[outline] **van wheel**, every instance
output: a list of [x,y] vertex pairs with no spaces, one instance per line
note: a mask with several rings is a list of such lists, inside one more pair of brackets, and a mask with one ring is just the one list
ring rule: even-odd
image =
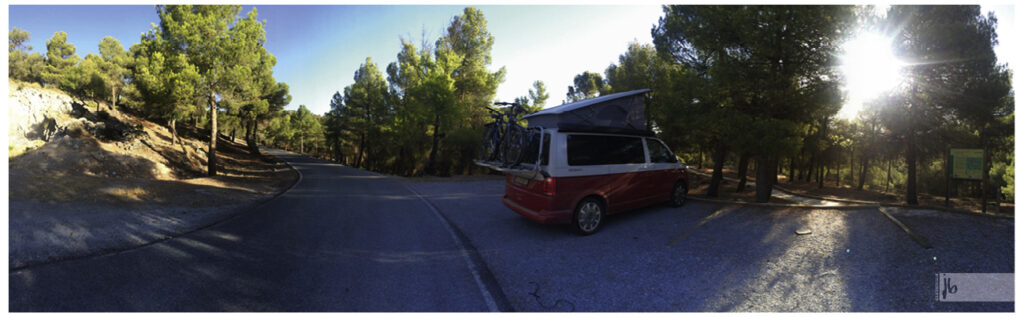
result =
[[572,225],[575,232],[582,235],[589,235],[595,233],[598,229],[602,222],[605,214],[605,208],[601,201],[595,198],[592,197],[583,199],[577,206],[573,215]]
[[677,207],[681,206],[686,203],[688,188],[687,183],[682,181],[678,181],[674,186],[671,195],[670,203],[673,207]]

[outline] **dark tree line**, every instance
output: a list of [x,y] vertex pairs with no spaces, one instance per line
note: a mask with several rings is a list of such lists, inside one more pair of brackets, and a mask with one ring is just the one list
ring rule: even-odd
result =
[[[870,8],[847,6],[664,6],[664,15],[652,30],[654,46],[634,44],[603,75],[585,72],[576,76],[566,101],[640,88],[652,88],[648,98],[648,121],[656,133],[691,162],[703,167],[707,154],[714,170],[707,196],[717,196],[725,163],[736,165],[741,181],[736,190],[743,189],[749,165],[757,167],[757,200],[767,201],[780,172],[787,173],[790,181],[816,182],[821,188],[830,174],[838,187],[841,180],[858,189],[868,186],[886,190],[903,185],[907,204],[917,204],[918,184],[923,184],[931,194],[942,194],[944,183],[943,156],[949,147],[984,148],[991,166],[984,167],[986,186],[966,186],[971,194],[985,195],[995,185],[1012,198],[1013,130],[1013,92],[1007,65],[998,65],[992,48],[996,44],[995,17],[982,15],[978,6],[892,6],[883,20],[869,16]],[[857,118],[849,120],[836,116],[845,99],[840,89],[843,79],[837,68],[841,44],[859,28],[875,28],[893,36],[892,46],[906,64],[904,84],[869,103]],[[1000,174],[995,183],[988,181],[990,170]],[[926,175],[919,177],[920,165],[926,165]]]
[[[724,166],[732,163],[743,180],[754,166],[758,201],[767,201],[780,172],[792,182],[813,182],[824,188],[827,179],[859,189],[902,189],[907,203],[916,205],[919,187],[932,194],[944,192],[944,156],[949,147],[985,148],[984,186],[964,185],[959,190],[988,197],[993,190],[1013,196],[1013,90],[1006,64],[998,64],[992,47],[997,44],[995,16],[983,15],[978,6],[892,6],[883,19],[869,15],[870,8],[845,6],[663,6],[664,14],[652,29],[653,45],[632,44],[603,74],[584,72],[575,77],[564,102],[569,102],[610,93],[647,88],[648,125],[687,161],[701,167],[708,161],[713,169],[708,195],[717,196]],[[48,40],[45,54],[30,52],[28,32],[14,27],[9,33],[9,71],[11,78],[59,88],[83,97],[109,101],[110,107],[123,107],[168,124],[172,130],[182,122],[243,137],[253,149],[260,141],[367,169],[399,175],[447,175],[480,172],[471,162],[478,148],[483,125],[490,119],[483,107],[490,106],[506,69],[490,70],[494,36],[487,31],[487,21],[479,10],[469,7],[451,20],[441,38],[418,45],[402,39],[396,60],[381,67],[369,58],[355,71],[353,84],[339,90],[329,101],[330,111],[318,116],[301,105],[297,111],[283,111],[290,100],[287,84],[275,81],[271,70],[277,59],[262,47],[265,33],[254,9],[241,19],[239,6],[156,6],[161,22],[127,50],[110,36],[99,43],[100,54],[79,58],[63,31]],[[903,84],[868,103],[856,119],[841,119],[836,115],[844,101],[837,59],[842,43],[863,27],[892,35],[894,52],[906,64]],[[546,106],[549,93],[539,80],[527,94],[515,100],[536,111]],[[210,138],[210,154],[216,151],[216,138]]]
[[[885,191],[903,188],[906,202],[915,205],[919,184],[929,193],[942,194],[944,184],[943,155],[948,147],[984,147],[992,164],[984,169],[999,174],[988,188],[969,184],[960,187],[972,196],[996,186],[1012,198],[1012,132],[1013,95],[1007,66],[997,64],[992,49],[996,42],[995,18],[982,15],[978,6],[892,6],[884,20],[870,15],[870,7],[838,6],[664,6],[664,15],[652,29],[653,45],[632,44],[603,74],[584,72],[576,76],[563,103],[632,89],[652,88],[647,97],[648,125],[688,161],[701,167],[708,161],[713,169],[708,195],[717,196],[725,165],[735,165],[741,181],[734,190],[744,189],[746,176],[755,167],[757,199],[767,201],[780,173],[793,182],[812,182],[824,188],[826,179],[858,189],[870,188]],[[324,156],[359,167],[401,175],[469,173],[483,123],[488,121],[481,107],[488,105],[504,72],[487,72],[493,40],[479,11],[468,7],[463,14],[453,19],[446,33],[432,45],[415,45],[403,40],[397,59],[383,70],[368,59],[355,74],[355,82],[330,99],[331,111],[321,116]],[[842,44],[863,28],[877,29],[893,36],[893,48],[907,65],[902,85],[868,103],[856,119],[839,118],[837,114],[844,102],[843,79],[837,67]],[[548,97],[543,83],[537,82],[527,95],[515,100],[536,109],[543,108]]]

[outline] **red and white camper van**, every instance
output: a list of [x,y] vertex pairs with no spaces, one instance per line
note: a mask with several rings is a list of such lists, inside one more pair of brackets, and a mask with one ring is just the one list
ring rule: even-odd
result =
[[529,146],[525,155],[529,163],[523,164],[523,169],[506,170],[506,188],[503,203],[518,214],[540,223],[570,223],[575,231],[583,235],[595,233],[608,215],[663,202],[678,206],[685,202],[688,188],[685,167],[663,142],[653,136],[643,125],[642,94],[650,90],[639,90],[604,96],[550,108],[524,117],[534,127],[542,127],[542,135]]

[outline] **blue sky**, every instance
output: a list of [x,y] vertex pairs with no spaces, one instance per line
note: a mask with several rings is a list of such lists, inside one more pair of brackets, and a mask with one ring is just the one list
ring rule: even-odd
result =
[[[383,70],[395,57],[400,48],[399,38],[404,38],[418,45],[424,41],[432,44],[442,33],[452,18],[461,12],[465,6],[383,5],[335,6],[300,6],[256,5],[260,18],[266,21],[267,49],[279,59],[275,69],[275,79],[288,83],[293,99],[287,109],[295,109],[302,103],[317,113],[327,112],[331,95],[352,83],[353,73],[368,56]],[[499,86],[497,98],[506,101],[526,94],[534,80],[543,80],[549,89],[548,107],[560,104],[574,75],[584,71],[601,72],[624,52],[630,42],[651,43],[650,30],[662,13],[659,5],[620,6],[529,6],[483,5],[476,7],[482,10],[488,22],[488,29],[495,37],[492,70],[505,66],[507,70],[506,81]],[[33,51],[45,51],[45,42],[57,31],[66,31],[79,56],[97,52],[97,45],[104,36],[115,36],[126,48],[138,42],[141,34],[150,29],[150,24],[158,21],[153,5],[119,6],[35,6],[12,5],[8,7],[9,28],[16,26],[30,32]],[[997,10],[1001,45],[997,50],[1001,60],[1009,59],[1016,40],[1012,34],[1014,6],[985,6],[983,10]],[[244,5],[243,14],[254,7]]]
[[[400,48],[400,37],[419,45],[424,39],[431,44],[440,36],[452,18],[462,12],[464,6],[293,6],[257,5],[260,18],[266,20],[267,49],[276,56],[275,77],[289,84],[293,98],[289,110],[304,104],[316,113],[326,112],[331,95],[350,84],[355,71],[368,56],[383,70],[395,57]],[[586,71],[601,72],[625,50],[629,42],[635,40],[650,44],[650,29],[662,13],[658,5],[642,6],[479,6],[488,21],[488,29],[495,37],[492,70],[505,66],[507,71],[506,81],[499,86],[497,99],[510,101],[517,96],[524,96],[535,79],[544,81],[550,92],[549,106],[559,105],[574,75]],[[79,56],[96,52],[99,41],[106,35],[117,37],[126,48],[139,41],[139,36],[158,20],[152,5],[134,6],[9,6],[9,28],[16,26],[31,32],[31,45],[38,51],[45,51],[45,42],[57,31],[66,31]],[[96,21],[100,16],[118,17],[110,20]],[[244,6],[243,11],[247,12],[254,6]]]

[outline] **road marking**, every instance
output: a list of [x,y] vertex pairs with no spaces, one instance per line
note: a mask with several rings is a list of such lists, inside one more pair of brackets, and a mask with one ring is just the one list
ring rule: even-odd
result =
[[500,311],[493,297],[484,284],[482,279],[476,266],[469,256],[467,247],[463,243],[455,232],[451,224],[440,213],[435,206],[419,193],[404,183],[398,182],[403,185],[406,189],[414,194],[432,211],[434,215],[446,229],[455,243],[472,275],[484,299],[489,311],[496,312]]
[[[281,193],[282,194],[286,193],[290,191],[296,187],[303,179],[303,174],[289,162],[279,157],[277,158],[286,164],[286,165],[298,174],[298,178],[295,183]],[[267,151],[268,155],[271,152]]]
[[924,248],[929,249],[933,247],[931,243],[924,237],[914,232],[908,227],[886,211],[888,209],[893,209],[886,207],[879,207],[877,210],[894,223],[910,236],[913,240]]

